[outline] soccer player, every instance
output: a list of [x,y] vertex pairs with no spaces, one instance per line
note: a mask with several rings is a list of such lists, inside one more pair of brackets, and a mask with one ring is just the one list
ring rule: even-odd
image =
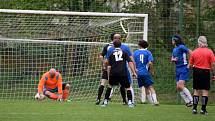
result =
[[[149,50],[145,49],[148,47],[148,42],[144,41],[146,40],[142,40],[138,42],[139,48],[139,49],[135,51],[133,55],[137,71],[137,75],[138,85],[141,90],[143,86],[144,88],[145,86],[147,97],[147,98],[149,101],[151,103],[155,105],[159,105],[159,101],[158,103],[157,98],[154,87],[152,86],[154,82],[151,76],[152,75],[154,75],[153,62],[153,58],[152,54]],[[150,68],[149,70],[147,69]]]
[[[69,97],[69,93],[70,85],[66,83],[62,83],[62,77],[60,73],[58,72],[53,68],[50,69],[50,70],[42,75],[42,77],[39,82],[38,87],[38,94],[40,95],[44,95],[51,99],[55,100],[66,101],[67,101],[68,97]],[[57,93],[59,94],[56,94]]]
[[[109,48],[113,46],[113,40],[115,39],[114,36],[117,33],[112,33],[110,36],[111,42],[109,44],[105,45],[102,51],[102,54],[101,52],[99,57],[101,61],[102,65],[102,78],[100,82],[100,85],[98,89],[98,95],[96,101],[96,105],[100,105],[99,104],[101,100],[101,97],[103,93],[105,85],[108,83],[107,67],[107,65],[105,63],[107,52]],[[120,91],[123,99],[123,104],[126,104],[126,96],[125,89],[122,87],[120,87]],[[113,91],[113,88],[111,92],[109,99],[112,95]]]
[[107,55],[108,59],[107,61],[108,69],[109,85],[106,91],[105,98],[102,106],[106,106],[108,104],[108,100],[112,87],[112,86],[120,84],[122,88],[123,87],[126,88],[127,92],[128,104],[129,107],[134,107],[132,100],[131,88],[130,83],[128,78],[127,67],[127,62],[131,69],[132,73],[133,76],[137,77],[133,63],[127,53],[120,48],[121,44],[122,43],[118,40],[114,40],[113,45],[114,43],[114,48],[115,48],[112,53],[108,56]]
[[[133,63],[134,61],[134,60],[130,49],[127,45],[123,44],[121,44],[120,48],[127,53],[130,58],[132,61]],[[132,96],[132,100],[134,104],[134,91],[132,87],[133,80],[132,79],[129,68],[127,68],[127,71],[128,75],[127,73],[129,80],[129,81],[131,85],[130,90],[131,88]],[[121,35],[117,33],[116,33],[114,34],[113,35],[113,40],[116,40],[121,41]],[[110,47],[107,53],[107,57],[111,56],[109,55],[116,49],[114,47]],[[126,94],[122,91],[124,90],[126,90],[121,87],[120,89],[122,97],[123,97],[123,100],[126,99]],[[124,103],[122,104],[127,104],[123,101]]]
[[211,69],[214,75],[215,73],[215,61],[213,51],[207,48],[207,40],[205,36],[200,36],[198,39],[198,48],[193,51],[191,56],[190,58],[189,65],[192,69],[193,67],[193,87],[194,91],[193,100],[193,108],[192,112],[193,114],[197,114],[197,107],[199,99],[199,96],[203,97],[202,98],[202,105],[200,113],[206,115],[208,114],[206,108],[208,100],[208,95],[210,88],[210,71]]
[[177,87],[176,87],[178,91],[179,91],[181,96],[185,102],[187,107],[191,107],[193,102],[192,96],[191,95],[189,91],[185,86],[185,82],[188,81],[189,77],[189,71],[187,57],[188,54],[191,54],[191,50],[188,49],[185,45],[182,40],[182,37],[178,35],[174,35],[172,38],[172,44],[176,47],[173,49],[171,61],[174,62],[175,62],[176,68],[176,81]]

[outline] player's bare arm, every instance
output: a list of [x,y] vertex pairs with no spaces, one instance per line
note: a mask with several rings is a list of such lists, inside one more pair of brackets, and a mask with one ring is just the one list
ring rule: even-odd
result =
[[153,66],[153,62],[150,61],[149,64],[149,70],[152,76],[156,75],[155,74],[154,67]]

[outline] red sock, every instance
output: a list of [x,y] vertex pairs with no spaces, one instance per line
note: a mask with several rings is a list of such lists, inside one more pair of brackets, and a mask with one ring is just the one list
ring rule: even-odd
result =
[[69,96],[69,90],[65,89],[64,91],[63,89],[63,95],[62,96],[63,100],[67,100]]

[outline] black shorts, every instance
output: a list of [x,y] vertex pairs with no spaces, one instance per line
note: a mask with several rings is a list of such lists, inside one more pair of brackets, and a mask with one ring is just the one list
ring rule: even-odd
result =
[[65,90],[65,88],[67,84],[68,83],[62,82],[62,90]]
[[207,69],[193,68],[193,89],[200,90],[210,90],[210,71],[211,70]]
[[108,75],[107,70],[102,70],[102,79],[104,79],[108,80]]
[[[53,89],[51,89],[44,87],[43,90],[44,95],[46,91],[50,91],[50,92],[54,93],[58,92],[58,87],[57,87]],[[65,90],[66,84],[67,84],[69,83],[62,82],[62,90]]]
[[120,84],[121,86],[125,88],[129,88],[130,86],[129,80],[127,76],[121,76],[123,77],[117,76],[110,76],[109,81],[109,83],[111,86]]

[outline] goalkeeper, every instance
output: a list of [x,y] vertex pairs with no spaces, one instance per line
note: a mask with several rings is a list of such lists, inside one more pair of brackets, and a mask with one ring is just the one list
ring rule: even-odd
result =
[[44,95],[49,98],[55,100],[63,101],[67,101],[67,100],[69,96],[70,85],[66,83],[62,83],[62,77],[60,73],[58,72],[53,68],[51,68],[48,72],[44,73],[38,85],[38,94],[40,95],[39,98],[39,100],[43,100],[41,99],[40,98],[41,98],[45,97],[41,95]]

